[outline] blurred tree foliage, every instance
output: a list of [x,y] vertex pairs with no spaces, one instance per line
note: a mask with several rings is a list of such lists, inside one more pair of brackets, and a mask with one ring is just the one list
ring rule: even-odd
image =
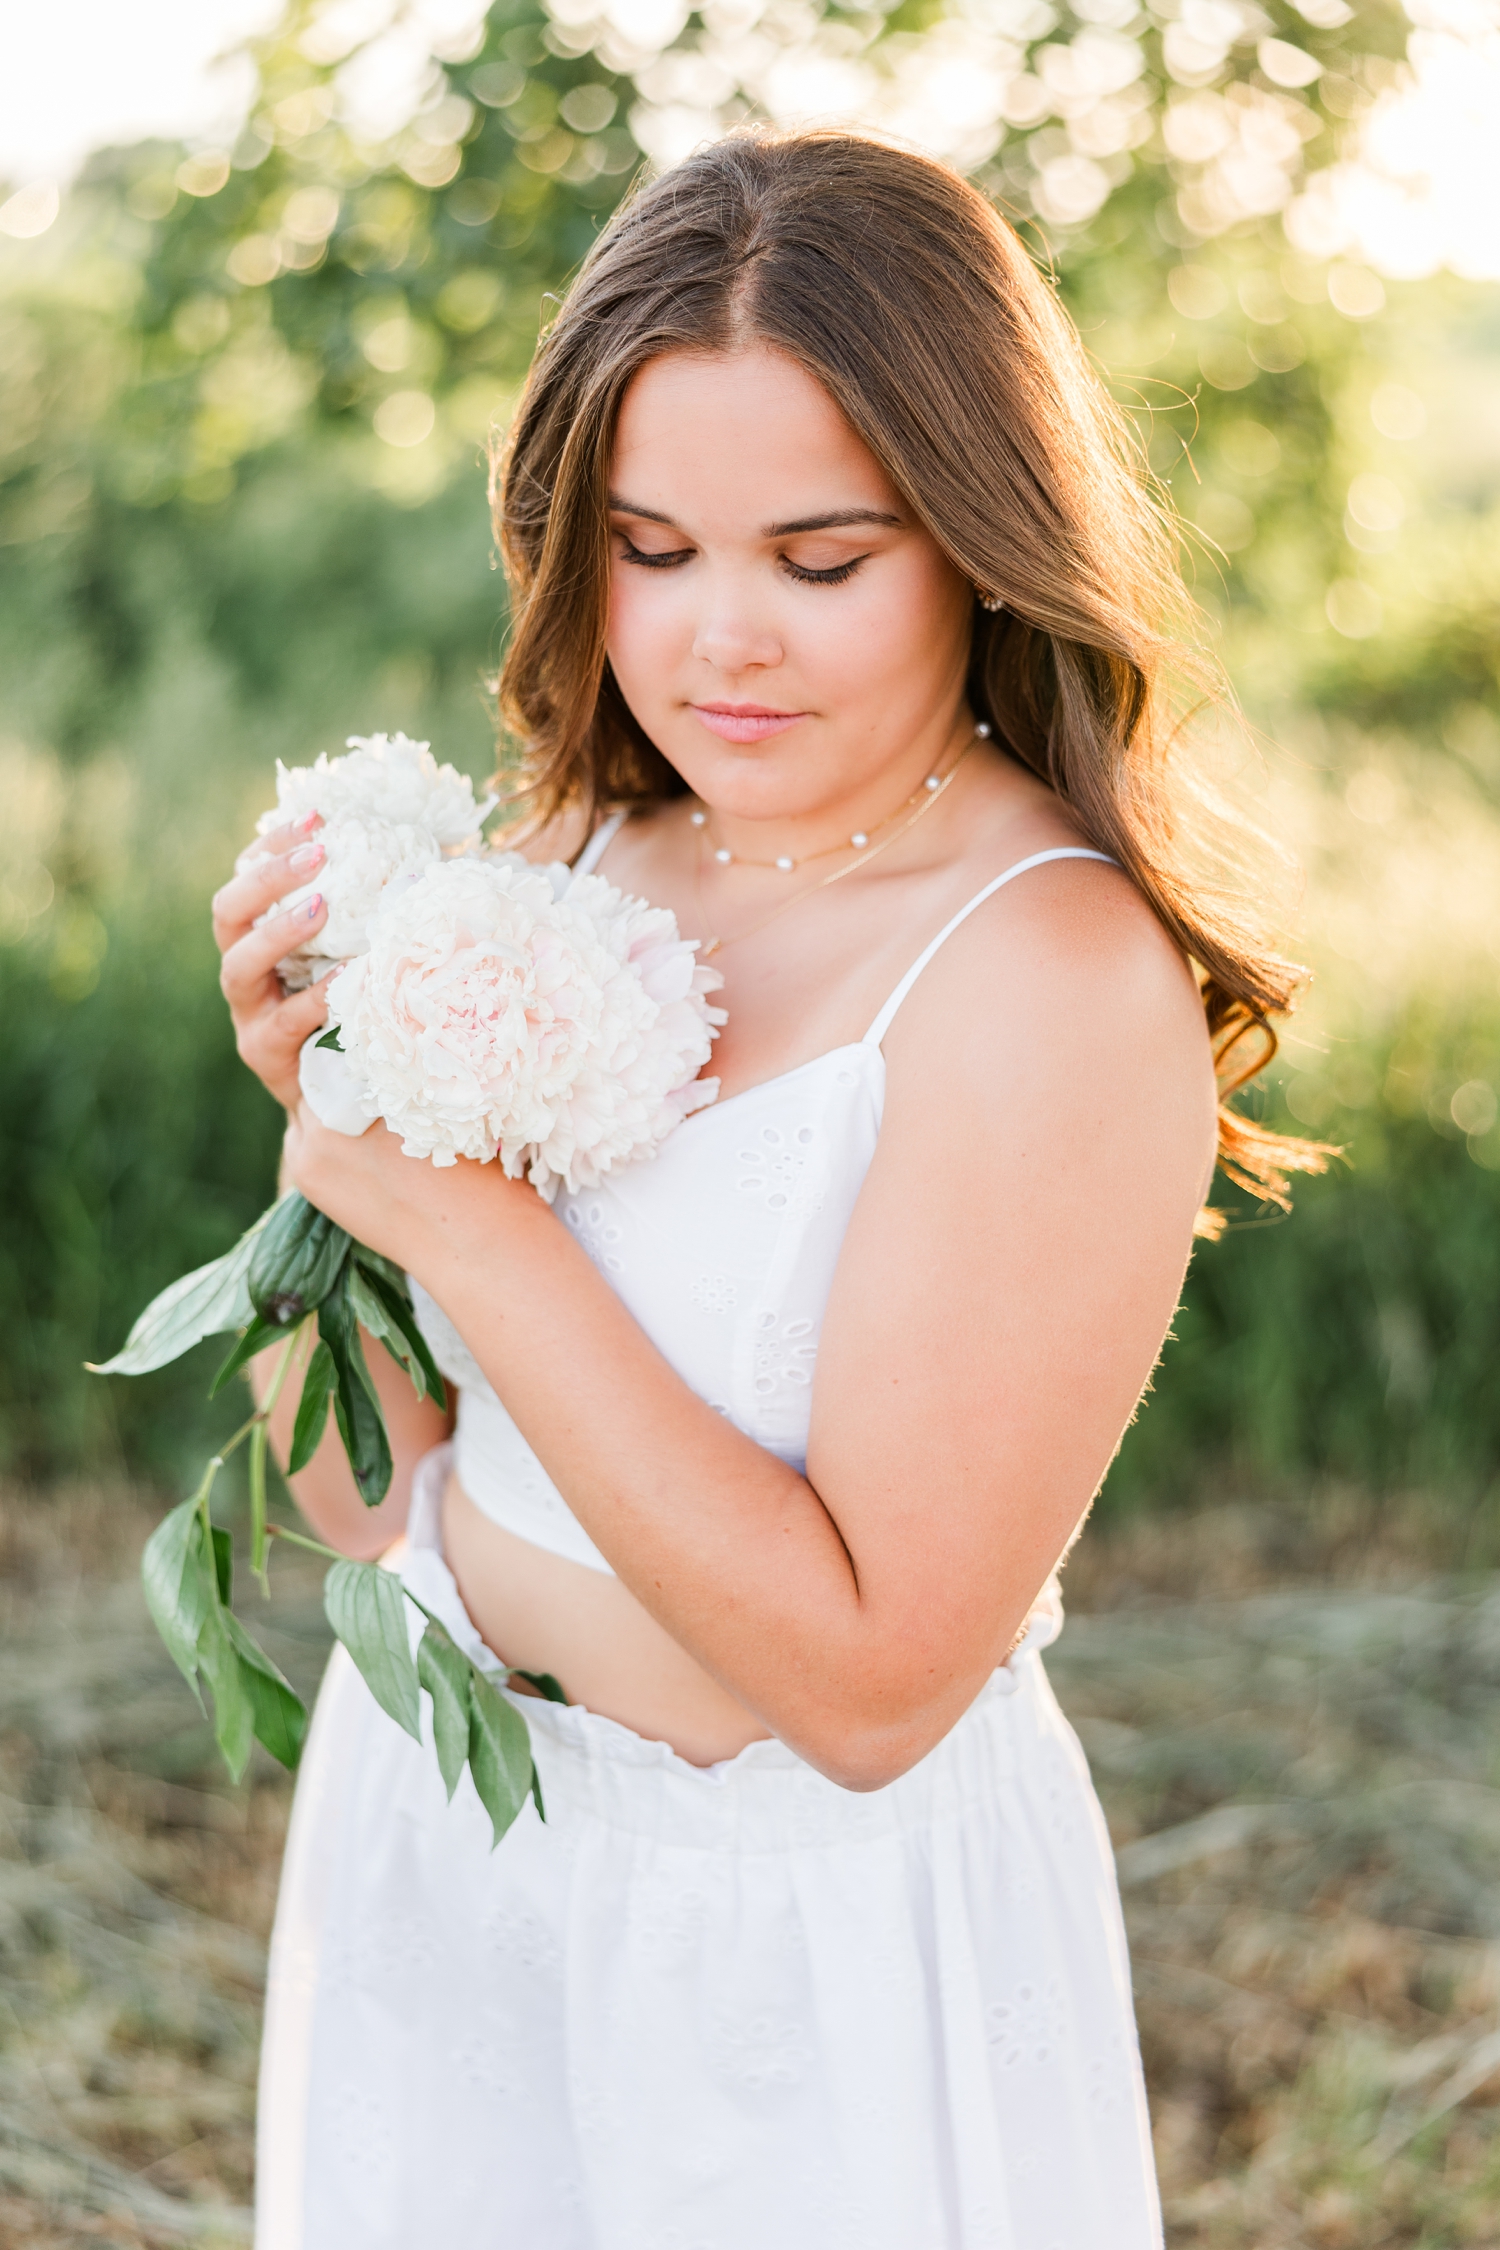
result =
[[[81,1375],[171,1274],[217,1253],[266,1198],[277,1116],[236,1065],[218,998],[203,903],[269,790],[270,762],[335,747],[347,732],[405,726],[478,775],[495,755],[483,679],[501,650],[505,615],[484,512],[483,447],[512,404],[547,309],[640,166],[740,117],[784,111],[789,71],[824,71],[829,103],[946,148],[1016,220],[1060,287],[1187,525],[1200,597],[1256,718],[1295,737],[1335,793],[1347,766],[1418,741],[1490,802],[1500,781],[1500,573],[1495,460],[1408,472],[1424,411],[1406,340],[1414,307],[1480,361],[1499,341],[1493,299],[1445,282],[1395,285],[1318,249],[1318,174],[1397,74],[1407,22],[1387,0],[1192,0],[1145,15],[1129,0],[986,0],[952,10],[656,0],[499,0],[468,39],[424,62],[403,111],[378,118],[368,66],[403,25],[354,38],[351,11],[301,0],[253,51],[259,92],[233,146],[110,150],[93,160],[50,235],[0,247],[0,783],[8,811],[0,838],[0,1114],[10,1191],[0,1221],[0,1464],[40,1472],[172,1468],[203,1426],[199,1369],[106,1387]],[[1350,1141],[1356,1171],[1304,1188],[1292,1222],[1246,1230],[1200,1256],[1157,1389],[1110,1484],[1119,1501],[1191,1491],[1217,1469],[1483,1489],[1497,1460],[1500,1232],[1496,1011],[1470,984],[1450,1007],[1394,995],[1352,1059],[1279,1074],[1264,1098]]]

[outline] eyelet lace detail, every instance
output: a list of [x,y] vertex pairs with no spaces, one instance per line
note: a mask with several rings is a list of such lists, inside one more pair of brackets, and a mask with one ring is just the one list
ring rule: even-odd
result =
[[595,1266],[616,1274],[624,1272],[624,1261],[618,1256],[616,1247],[623,1240],[623,1229],[611,1220],[604,1202],[594,1198],[586,1203],[570,1201],[564,1205],[564,1220]]
[[718,2075],[751,2093],[800,2084],[814,2060],[814,2048],[804,2025],[795,2019],[767,2012],[748,2017],[720,2016],[712,2026],[710,2049]]
[[718,1314],[732,1311],[738,1303],[738,1284],[730,1277],[721,1273],[700,1275],[692,1282],[689,1292],[690,1301],[699,1309]]
[[1002,2069],[1037,2068],[1058,2060],[1067,2031],[1061,1981],[1054,1977],[1042,1985],[1024,1981],[1006,1998],[988,2006],[985,2017],[988,2042],[996,2051],[996,2062]]
[[824,1197],[814,1166],[814,1147],[817,1137],[814,1127],[805,1123],[785,1131],[773,1125],[762,1126],[755,1145],[737,1151],[739,1171],[735,1184],[740,1192],[762,1198],[767,1211],[788,1212],[795,1217],[811,1217],[823,1209]]
[[754,1390],[764,1398],[786,1384],[803,1388],[811,1384],[817,1353],[815,1322],[804,1318],[782,1322],[776,1312],[767,1311],[757,1317],[754,1350]]

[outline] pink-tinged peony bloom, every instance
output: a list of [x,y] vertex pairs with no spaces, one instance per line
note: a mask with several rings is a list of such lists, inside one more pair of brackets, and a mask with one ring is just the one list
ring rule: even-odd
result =
[[383,893],[370,921],[368,949],[340,972],[329,989],[330,1020],[338,1027],[342,1058],[310,1041],[304,1056],[303,1089],[315,1113],[348,1132],[378,1113],[402,1138],[404,1152],[443,1165],[462,1157],[499,1163],[511,1177],[527,1176],[549,1202],[561,1182],[572,1189],[594,1185],[613,1166],[652,1154],[682,1117],[716,1097],[717,1081],[698,1078],[724,1014],[706,999],[723,981],[679,935],[673,915],[625,895],[601,877],[532,866],[515,854],[442,861]]

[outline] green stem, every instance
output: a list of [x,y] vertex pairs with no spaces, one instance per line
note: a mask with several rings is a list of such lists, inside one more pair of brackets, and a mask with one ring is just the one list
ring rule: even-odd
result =
[[217,1465],[221,1466],[247,1437],[252,1433],[259,1417],[258,1412],[250,1416],[221,1448],[216,1458]]
[[269,1599],[266,1467],[270,1417],[276,1406],[290,1370],[293,1358],[307,1325],[304,1320],[289,1338],[265,1397],[252,1420],[248,1461],[251,1548],[250,1568],[260,1584],[265,1598]]
[[338,1551],[297,1531],[284,1526],[267,1524],[267,1538],[285,1540],[334,1562],[344,1561],[349,1559]]
[[250,1523],[250,1570],[260,1584],[264,1598],[270,1599],[268,1569],[266,1462],[268,1434],[266,1421],[262,1418],[257,1420],[251,1435],[247,1462]]
[[193,1498],[199,1509],[204,1528],[205,1551],[211,1554],[211,1518],[209,1504],[211,1492],[216,1476],[224,1461],[224,1454],[216,1453],[208,1462],[199,1487]]

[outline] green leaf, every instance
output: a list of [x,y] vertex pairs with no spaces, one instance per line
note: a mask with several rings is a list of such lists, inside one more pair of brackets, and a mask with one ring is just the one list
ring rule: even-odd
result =
[[435,1748],[447,1795],[451,1801],[468,1754],[470,1730],[468,1679],[470,1663],[442,1626],[430,1620],[417,1651],[417,1677],[432,1699]]
[[498,1844],[523,1807],[532,1787],[533,1766],[528,1729],[517,1711],[471,1663],[469,1667],[469,1762],[478,1794],[491,1819],[494,1844]]
[[316,1041],[316,1046],[321,1049],[325,1048],[342,1053],[338,1026],[333,1026]]
[[284,1331],[256,1317],[244,1331],[214,1375],[209,1394],[211,1398],[217,1396],[231,1379],[264,1349],[284,1337]]
[[358,1326],[349,1303],[346,1274],[318,1312],[319,1332],[334,1361],[336,1380],[334,1399],[338,1428],[361,1496],[367,1506],[378,1506],[389,1490],[393,1464],[382,1410],[370,1379],[359,1338]]
[[297,1769],[309,1721],[305,1706],[267,1654],[255,1643],[237,1616],[226,1610],[220,1620],[239,1663],[241,1682],[250,1706],[254,1733],[270,1754],[289,1770]]
[[146,1543],[142,1558],[142,1579],[146,1601],[164,1645],[201,1704],[197,1681],[199,1635],[212,1607],[216,1591],[202,1536],[202,1519],[197,1499],[182,1502],[163,1519]]
[[549,1673],[535,1673],[511,1666],[511,1676],[524,1680],[537,1689],[543,1698],[555,1703],[566,1705],[569,1700],[559,1681]]
[[215,1604],[203,1621],[198,1640],[198,1661],[213,1693],[215,1737],[234,1781],[243,1775],[255,1729],[255,1713],[242,1666],[228,1628],[233,1616]]
[[342,1369],[340,1382],[333,1395],[336,1422],[360,1495],[367,1507],[379,1506],[388,1493],[394,1469],[381,1410],[367,1379],[361,1358],[360,1367],[346,1378]]
[[410,1300],[382,1276],[365,1270],[363,1258],[357,1254],[348,1269],[347,1284],[350,1306],[362,1326],[378,1339],[406,1372],[419,1398],[425,1394],[446,1409],[446,1386],[416,1322]]
[[326,1426],[330,1394],[336,1379],[333,1357],[326,1344],[320,1340],[311,1357],[304,1378],[287,1465],[287,1474],[295,1474],[306,1466],[318,1449]]
[[386,1258],[363,1244],[355,1244],[355,1255],[367,1278],[373,1274],[387,1281],[409,1306],[410,1300],[408,1276],[396,1262]]
[[351,1237],[294,1191],[276,1208],[254,1251],[248,1274],[249,1293],[257,1315],[282,1331],[321,1305],[338,1280],[350,1250]]
[[89,1371],[101,1374],[139,1375],[173,1361],[206,1336],[245,1326],[254,1316],[247,1278],[258,1240],[277,1206],[273,1206],[254,1223],[231,1252],[179,1279],[158,1295],[137,1319],[121,1352],[104,1364],[87,1363]]
[[324,1587],[324,1606],[332,1629],[348,1650],[379,1705],[415,1739],[420,1739],[418,1676],[408,1637],[404,1598],[399,1577],[370,1564],[344,1560],[331,1567]]
[[530,1793],[535,1803],[539,1819],[545,1823],[546,1815],[539,1772],[533,1761],[531,1772]]
[[217,1591],[220,1603],[227,1609],[232,1599],[233,1561],[232,1536],[226,1529],[214,1525],[211,1532]]

